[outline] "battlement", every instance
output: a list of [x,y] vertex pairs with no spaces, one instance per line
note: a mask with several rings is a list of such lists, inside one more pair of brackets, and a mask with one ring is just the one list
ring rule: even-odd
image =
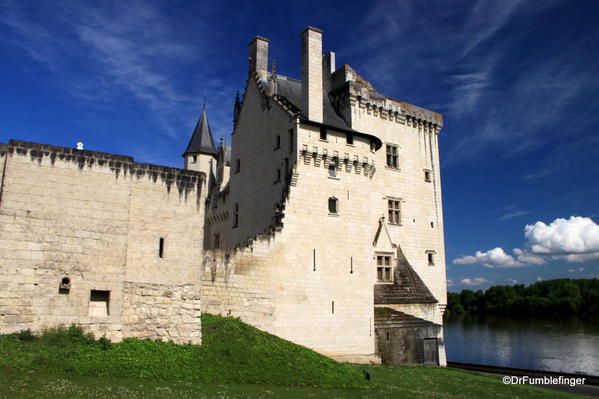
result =
[[46,157],[53,167],[58,160],[64,162],[77,164],[79,169],[92,168],[96,165],[100,167],[108,167],[118,178],[121,173],[125,176],[135,176],[139,178],[146,176],[151,180],[155,182],[159,179],[166,185],[169,192],[172,185],[176,185],[180,193],[191,191],[199,184],[206,179],[205,173],[196,171],[151,164],[135,162],[133,157],[129,156],[58,146],[10,139],[8,145],[0,143],[0,155],[5,151],[10,155],[29,156],[31,161],[36,161],[41,164]]

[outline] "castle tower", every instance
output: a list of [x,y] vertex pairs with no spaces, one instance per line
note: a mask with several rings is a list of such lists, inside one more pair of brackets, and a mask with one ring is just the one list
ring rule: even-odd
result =
[[204,103],[204,105],[201,116],[195,128],[186,150],[183,154],[184,160],[184,169],[205,172],[209,182],[215,173],[216,163],[216,150]]

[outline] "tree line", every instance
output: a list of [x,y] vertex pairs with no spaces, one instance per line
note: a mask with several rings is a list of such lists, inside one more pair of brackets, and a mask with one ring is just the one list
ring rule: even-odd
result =
[[549,314],[599,314],[599,278],[591,279],[556,279],[538,282],[527,286],[520,284],[512,285],[500,285],[492,286],[485,291],[464,289],[459,293],[448,293],[448,301],[445,316],[460,314],[508,314],[512,315]]

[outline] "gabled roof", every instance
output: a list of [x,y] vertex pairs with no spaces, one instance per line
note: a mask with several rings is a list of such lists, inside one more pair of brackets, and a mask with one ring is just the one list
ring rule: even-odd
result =
[[394,275],[394,284],[376,284],[374,287],[374,304],[407,304],[430,303],[437,303],[438,301],[433,295],[417,273],[414,270],[401,250],[399,247],[397,256],[398,260]]
[[200,118],[195,128],[192,136],[183,156],[186,156],[187,154],[200,153],[211,155],[216,155],[216,151],[211,130],[209,124],[205,108],[204,108]]

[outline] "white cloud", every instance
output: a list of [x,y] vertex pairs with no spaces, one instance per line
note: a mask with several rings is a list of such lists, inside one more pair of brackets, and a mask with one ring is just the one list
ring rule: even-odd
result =
[[536,255],[529,252],[525,252],[518,248],[514,248],[513,253],[517,256],[517,260],[522,263],[525,264],[542,265],[548,262],[541,256]]
[[574,269],[568,269],[568,272],[571,273],[576,273],[576,270]]
[[[513,256],[505,252],[500,246],[486,252],[478,251],[475,254],[454,259],[453,264],[481,264],[487,267],[517,267],[531,265],[542,265],[551,260],[557,260],[572,263],[579,263],[599,259],[599,226],[591,219],[586,217],[572,216],[568,219],[560,218],[556,219],[548,225],[541,221],[525,226],[524,233],[526,239],[523,249],[513,248]],[[574,269],[570,269],[572,273],[577,271]]]
[[477,278],[469,279],[470,278],[463,279],[462,278],[461,283],[469,286],[473,286],[480,285],[488,283],[492,283],[490,281],[481,277],[475,277]]
[[485,252],[477,251],[474,256],[470,255],[455,259],[452,263],[457,264],[481,264],[487,267],[519,267],[525,265],[518,261],[512,256],[507,254],[502,248],[498,247]]
[[538,282],[543,281],[543,278],[539,276],[536,278],[537,283]]
[[453,281],[451,279],[447,279],[446,282],[447,286],[450,287],[454,285]]
[[500,220],[506,220],[521,216],[528,214],[530,212],[521,210],[520,211],[516,211],[508,213],[505,214],[500,217]]
[[599,226],[592,219],[584,217],[572,216],[568,219],[558,218],[548,225],[540,221],[536,222],[534,225],[526,225],[524,234],[527,240],[526,245],[531,248],[531,251],[536,254],[561,255],[581,254],[595,256],[599,256]]
[[520,283],[517,280],[513,279],[507,279],[506,282],[507,280],[508,284],[513,285]]

